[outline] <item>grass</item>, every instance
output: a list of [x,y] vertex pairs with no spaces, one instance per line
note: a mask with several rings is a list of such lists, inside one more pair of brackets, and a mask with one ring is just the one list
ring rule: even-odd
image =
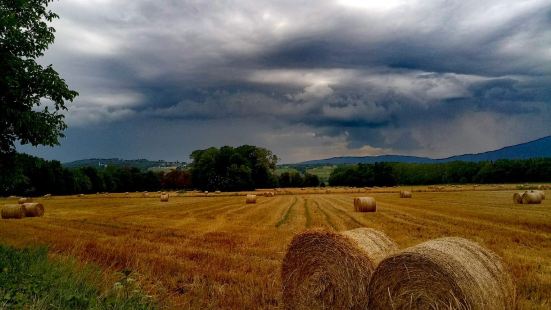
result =
[[306,170],[306,172],[317,176],[320,180],[320,182],[322,182],[326,184],[328,184],[328,182],[330,175],[336,167],[337,166],[320,166],[312,168]]
[[100,269],[89,266],[81,266],[72,260],[49,260],[46,247],[18,249],[0,245],[0,309],[15,309],[21,308],[40,309],[151,309],[154,305],[147,301],[131,278],[127,274],[108,291],[103,294],[100,290],[102,275]]
[[[519,309],[551,309],[551,198],[538,205],[515,205],[512,201],[515,185],[508,185],[504,188],[482,185],[474,191],[472,186],[448,187],[445,191],[431,192],[425,187],[385,188],[369,191],[362,189],[332,188],[330,194],[314,189],[287,189],[290,194],[258,198],[257,204],[245,204],[244,192],[238,196],[229,193],[219,196],[206,197],[198,193],[187,192],[184,196],[171,195],[170,202],[162,203],[152,192],[150,198],[142,198],[138,192],[127,197],[123,194],[99,195],[56,197],[38,200],[47,208],[44,217],[18,220],[0,220],[0,242],[19,247],[47,244],[55,257],[74,257],[80,261],[94,263],[107,272],[130,270],[143,291],[166,304],[168,308],[281,309],[281,261],[293,236],[309,227],[324,227],[331,230],[342,231],[362,226],[382,230],[403,249],[437,237],[456,236],[471,239],[492,250],[502,257],[516,284]],[[377,201],[377,213],[358,213],[353,211],[353,196],[372,195]],[[413,190],[412,199],[400,199],[397,192],[402,189]],[[14,199],[0,199],[0,204],[13,203]],[[96,289],[96,297],[107,294]],[[283,224],[276,225],[285,218]]]

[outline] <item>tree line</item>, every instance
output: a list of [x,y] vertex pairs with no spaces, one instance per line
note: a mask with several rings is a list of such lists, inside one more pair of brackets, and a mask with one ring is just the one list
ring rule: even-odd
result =
[[187,171],[178,169],[167,172],[155,172],[143,170],[133,167],[121,167],[111,166],[104,168],[89,167],[75,168],[64,168],[59,161],[50,161],[25,154],[17,154],[10,159],[9,169],[2,169],[0,176],[0,195],[17,195],[34,196],[47,194],[62,195],[85,193],[109,192],[154,191],[164,189],[179,189],[191,187],[191,174]]
[[[63,167],[59,161],[50,161],[24,154],[16,154],[7,165],[4,160],[0,165],[0,196],[17,195],[34,196],[47,194],[64,195],[83,193],[148,191],[189,189],[233,191],[278,187],[309,187],[324,186],[315,175],[293,171],[276,174],[277,157],[266,149],[247,145],[237,147],[210,148],[194,151],[191,156],[193,161],[187,169],[176,169],[169,172],[156,172],[130,167],[111,166],[103,168],[92,167],[72,168]],[[411,163],[385,163],[346,165],[337,167],[329,176],[329,186],[380,186],[482,183],[506,183],[551,182],[551,158],[521,160],[503,160],[480,162],[458,162],[417,164]]]
[[104,168],[94,167],[66,168],[58,161],[50,161],[25,154],[16,154],[7,161],[0,162],[0,195],[4,196],[12,195],[36,196],[45,194],[66,195],[83,193],[148,191],[167,190],[196,189],[213,191],[217,190],[226,191],[252,190],[258,188],[319,186],[318,176],[293,172],[287,172],[280,175],[274,174],[278,158],[266,149],[248,145],[237,147],[226,146],[219,148],[213,147],[192,152],[191,157],[193,161],[187,169],[176,169],[169,172],[155,172],[134,167],[109,166]]
[[540,158],[538,159],[485,161],[481,162],[465,162],[459,161],[443,163],[428,163],[424,164],[408,163],[382,163],[339,166],[330,174],[329,184],[333,186],[378,186],[411,185],[450,184],[483,183],[513,183],[536,182],[551,182],[551,158]]

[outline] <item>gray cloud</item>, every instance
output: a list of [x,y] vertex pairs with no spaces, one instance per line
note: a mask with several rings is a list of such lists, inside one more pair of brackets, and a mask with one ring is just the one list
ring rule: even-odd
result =
[[[436,156],[481,151],[550,134],[551,76],[551,0],[517,1],[351,1],[179,1],[76,0],[55,2],[51,6],[62,18],[53,25],[57,30],[56,41],[42,61],[52,64],[81,95],[71,107],[66,118],[71,128],[62,146],[56,149],[22,149],[63,160],[102,155],[136,157],[183,158],[196,147],[229,143],[256,143],[278,151],[285,161],[302,160],[323,155],[370,154],[389,152]],[[158,137],[185,137],[181,145],[158,152],[150,146],[165,140]]]

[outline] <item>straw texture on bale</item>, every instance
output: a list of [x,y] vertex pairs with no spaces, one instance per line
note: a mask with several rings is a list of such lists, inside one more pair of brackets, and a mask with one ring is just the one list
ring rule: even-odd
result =
[[31,198],[27,198],[23,197],[22,199],[21,197],[18,201],[19,204],[27,203],[32,201],[32,199]]
[[169,200],[169,195],[168,193],[164,193],[160,195],[160,201],[163,202],[168,202]]
[[2,208],[1,213],[0,211],[2,219],[20,219],[25,217],[25,206],[22,204],[11,204],[7,205],[4,205]]
[[354,200],[354,210],[358,212],[375,212],[376,210],[376,202],[374,198],[372,197],[355,197]]
[[248,204],[252,204],[256,203],[256,195],[255,195],[250,194],[246,196],[246,203]]
[[40,203],[23,203],[25,215],[27,217],[42,217],[44,214],[45,210],[42,204]]
[[443,238],[429,241],[407,249],[386,258],[378,265],[371,279],[369,289],[369,309],[476,309],[501,310],[514,308],[515,300],[514,286],[499,257],[489,250],[471,241],[460,238]]
[[539,193],[540,196],[542,200],[545,200],[545,192],[542,190],[536,190],[535,192]]
[[516,204],[522,204],[522,197],[523,193],[521,193],[515,192],[513,195],[513,202]]
[[540,204],[542,200],[542,196],[538,192],[534,191],[526,191],[522,196],[522,203],[525,204]]
[[341,234],[317,229],[306,231],[295,236],[288,248],[282,264],[282,294],[284,309],[364,309],[368,300],[368,289],[369,281],[377,263],[385,256],[397,249],[396,245],[382,233],[371,229],[361,228]]
[[409,191],[400,191],[400,198],[412,198],[412,193]]

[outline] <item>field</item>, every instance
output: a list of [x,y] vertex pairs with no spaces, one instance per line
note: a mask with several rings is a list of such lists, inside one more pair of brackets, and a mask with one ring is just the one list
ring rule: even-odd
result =
[[[45,217],[16,220],[0,220],[0,243],[18,246],[45,244],[57,255],[73,256],[82,261],[96,263],[107,271],[132,270],[144,289],[167,308],[225,308],[248,309],[281,307],[280,288],[280,266],[287,246],[294,234],[308,228],[319,227],[340,231],[364,226],[382,230],[404,248],[436,237],[455,236],[470,238],[490,248],[503,258],[517,285],[518,305],[520,309],[549,309],[551,305],[551,201],[546,199],[541,205],[515,205],[512,201],[513,189],[495,187],[475,188],[471,186],[434,192],[420,187],[414,188],[413,199],[399,199],[395,188],[373,190],[368,194],[366,190],[332,189],[330,194],[317,190],[295,190],[271,197],[259,197],[257,204],[246,205],[242,194],[204,196],[198,193],[188,193],[182,196],[173,195],[168,203],[161,203],[155,193],[144,199],[140,194],[120,194],[55,197],[40,200],[46,207]],[[371,195],[377,199],[378,209],[376,213],[353,213],[352,198],[359,195]],[[0,199],[1,205],[14,199]]]

